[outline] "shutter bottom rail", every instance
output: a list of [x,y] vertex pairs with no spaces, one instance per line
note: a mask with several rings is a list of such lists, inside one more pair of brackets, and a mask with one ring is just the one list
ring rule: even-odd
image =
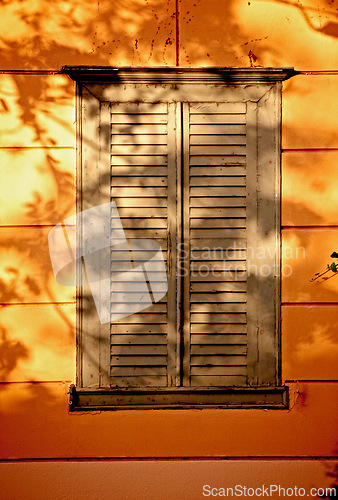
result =
[[201,388],[182,387],[157,389],[151,388],[128,389],[124,388],[113,389],[109,388],[78,388],[71,384],[69,392],[69,411],[84,411],[136,409],[179,409],[236,408],[247,409],[251,408],[264,409],[289,409],[289,404],[288,386],[251,387]]

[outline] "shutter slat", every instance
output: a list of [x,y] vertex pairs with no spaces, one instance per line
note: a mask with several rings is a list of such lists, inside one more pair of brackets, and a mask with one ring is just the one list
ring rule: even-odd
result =
[[[162,197],[167,198],[167,189],[164,187],[151,187],[147,186],[143,187],[116,187],[112,186],[112,194],[113,198],[121,198],[125,197],[129,199],[134,197],[147,198],[147,197],[154,198]],[[133,205],[128,205],[131,206]]]
[[233,293],[242,292],[246,291],[246,282],[215,282],[217,283],[211,282],[191,282],[190,288],[191,292],[205,292],[212,293],[229,292]]
[[147,335],[140,333],[136,335],[124,335],[114,334],[112,337],[112,344],[111,346],[112,352],[118,352],[112,349],[116,349],[114,348],[124,349],[124,353],[131,346],[134,350],[137,347],[141,347],[150,348],[153,343],[157,350],[158,349],[163,346],[166,350],[167,339],[165,335]]
[[200,229],[207,228],[205,229],[216,228],[241,228],[245,229],[246,225],[245,218],[230,218],[232,217],[224,218],[208,218],[205,217],[201,218],[191,218],[191,228],[196,228]]
[[238,114],[246,112],[246,106],[244,102],[223,102],[219,103],[213,103],[212,108],[209,103],[190,103],[190,114],[193,115],[197,113],[211,114],[209,113],[215,114],[216,112],[221,113],[233,113]]
[[[235,356],[227,355],[215,355],[209,354],[201,355],[194,355],[192,352],[191,359],[191,366],[195,367],[199,366],[205,368],[213,367],[219,366],[222,367],[246,366],[246,356],[239,355]],[[216,351],[221,350],[216,348],[219,346],[214,346]],[[202,348],[200,353],[202,354]],[[220,352],[216,354],[221,354]]]
[[198,376],[217,375],[215,376],[224,375],[246,375],[246,366],[191,366],[191,376],[197,375]]
[[145,114],[165,114],[167,110],[167,106],[166,103],[133,103],[129,102],[127,103],[111,103],[111,107],[110,107],[112,115],[116,113],[122,113],[130,115],[134,114],[139,115],[140,113]]
[[134,144],[138,144],[138,136],[141,135],[149,136],[150,135],[160,135],[162,136],[166,134],[167,130],[167,125],[163,124],[127,124],[113,123],[111,127],[111,131],[113,135],[135,135],[135,140]]
[[[115,178],[115,176],[128,177],[128,179],[135,177],[136,174],[141,177],[146,176],[154,177],[155,176],[165,177],[167,174],[167,167],[161,166],[151,166],[145,165],[147,166],[141,165],[136,166],[112,166],[112,174]],[[143,180],[140,181],[143,182]]]
[[[116,134],[112,135],[112,145],[121,145],[126,144],[133,145],[137,144],[138,145],[142,144],[147,145],[167,145],[167,138],[166,134],[159,135],[155,134],[150,134],[138,135],[130,133],[131,134]],[[235,141],[234,144],[238,144]]]
[[151,376],[142,374],[141,381],[139,376],[121,376],[123,377],[115,376],[111,376],[112,387],[129,387],[131,388],[140,386],[140,380],[142,383],[142,387],[167,387],[167,376],[155,375]]
[[205,376],[191,376],[191,385],[194,387],[209,387],[230,386],[241,386],[246,385],[247,381],[247,376],[209,376],[203,375]]
[[205,114],[197,113],[190,113],[190,123],[193,124],[216,124],[214,123],[221,124],[245,124],[245,115],[237,114],[215,113],[203,113]]
[[246,271],[216,271],[211,272],[207,270],[205,274],[203,274],[201,269],[199,273],[191,273],[191,282],[208,282],[212,283],[223,282],[246,282],[247,278],[247,274]]
[[207,144],[207,149],[205,144],[201,145],[190,145],[190,155],[210,156],[211,155],[227,155],[225,156],[234,155],[245,155],[246,150],[245,145],[233,145],[229,144],[223,145],[213,145]]
[[229,293],[223,292],[217,292],[213,293],[191,293],[191,303],[197,303],[202,302],[200,303],[211,302],[220,304],[219,303],[229,302],[230,303],[245,303],[247,299],[246,293],[230,292]]
[[223,239],[225,238],[220,238],[214,235],[214,238],[204,238],[203,242],[192,239],[191,242],[191,247],[193,251],[205,248],[214,249],[220,249],[220,248],[224,251],[235,249],[246,249],[246,241],[244,238],[240,239],[236,238],[231,238]]
[[[245,207],[246,200],[245,196],[234,197],[230,196],[224,196],[220,197],[214,196],[212,198],[206,197],[200,196],[202,197],[192,197],[190,200],[190,207],[208,207],[212,208],[217,207]],[[222,191],[222,195],[224,194]]]
[[[246,345],[247,341],[246,334],[246,329],[245,325],[209,325],[208,333],[194,333],[195,327],[199,327],[199,331],[205,330],[205,325],[192,325],[191,331],[192,329],[191,342],[192,346],[196,344],[202,344],[205,346],[210,345],[213,349],[215,344],[228,345],[234,344],[237,345]],[[228,332],[227,330],[223,327],[227,327]],[[235,334],[237,333],[243,333],[241,334]]]
[[138,218],[134,217],[132,218],[124,217],[120,217],[124,228],[146,228],[163,229],[167,229],[167,223],[166,218],[154,218],[150,217]]
[[[166,197],[159,198],[159,197],[129,197],[125,196],[121,197],[120,194],[120,189],[119,192],[115,194],[114,198],[116,205],[118,209],[123,208],[133,208],[133,209],[142,207],[146,208],[150,208],[154,207],[159,208],[167,208],[167,202]],[[156,209],[152,211],[155,213],[158,211]]]
[[128,325],[135,324],[139,325],[152,323],[153,324],[158,323],[163,324],[167,324],[167,315],[159,313],[160,314],[138,313],[130,316],[127,316],[121,319],[115,320],[114,323],[118,323]]
[[128,155],[122,155],[112,154],[111,164],[119,166],[138,165],[167,165],[167,155],[132,155],[134,156]]
[[232,145],[246,145],[246,140],[244,132],[243,135],[229,135],[231,134],[225,135],[195,135],[191,134],[190,139],[190,145],[200,145],[204,144],[213,145],[219,145],[219,144],[223,145],[227,144]]
[[245,165],[235,166],[231,166],[227,165],[225,166],[210,165],[206,166],[192,166],[190,169],[190,175],[193,176],[224,176],[224,175],[231,176],[235,176],[239,175],[244,176],[246,175],[246,169]]
[[[140,185],[146,187],[152,187],[161,186],[163,187],[167,185],[167,176],[145,176],[136,178],[131,176],[126,177],[120,176],[114,176],[112,180],[112,187],[121,186],[138,186]],[[134,175],[135,177],[135,172]]]
[[[132,291],[125,292],[126,284],[130,282],[116,281],[115,279],[112,285],[112,292],[122,292],[126,295],[126,299],[130,299],[130,295],[135,295],[135,292],[140,292],[144,291],[144,280],[137,282],[138,281],[133,281]],[[158,280],[159,281],[154,281],[154,278],[152,281],[152,289],[153,293],[161,293],[161,292],[165,293],[167,289],[167,282]],[[163,298],[162,301],[165,302],[165,298]]]
[[[124,302],[117,302],[112,300],[111,302],[112,312],[114,313],[118,312],[122,312],[128,315],[133,313],[133,305],[141,303],[144,308],[143,311],[147,311],[149,309],[148,308],[152,307],[153,303],[145,300],[144,303],[142,300],[135,302],[128,301]],[[157,314],[160,314],[166,312],[167,310],[166,304],[158,303],[157,306]],[[120,296],[120,294],[116,295]]]
[[[111,354],[114,356],[128,356],[137,354],[142,355],[149,355],[153,356],[158,355],[167,355],[167,350],[165,345],[132,345],[134,344],[128,345],[121,345],[113,344],[111,347]],[[122,343],[120,344],[124,344],[125,338]],[[115,341],[116,343],[116,338]]]
[[[220,344],[216,345],[205,345],[203,344],[199,345],[195,344],[191,346],[191,356],[203,356],[214,355],[218,356],[223,355],[246,355],[246,345],[235,345],[231,344],[223,345]],[[205,362],[203,361],[202,365]]]
[[[227,238],[236,238],[240,239],[245,237],[246,233],[246,229],[234,228],[223,228],[217,229],[217,233],[220,237]],[[210,237],[215,234],[216,230],[214,228],[210,228],[196,229],[192,228],[190,231],[191,238],[196,238],[203,239],[206,237]]]
[[146,365],[150,367],[155,366],[162,366],[166,365],[166,356],[160,356],[152,355],[144,356],[140,355],[137,351],[134,351],[131,356],[125,356],[121,355],[117,356],[111,356],[111,363],[112,367],[118,367],[127,366],[134,367],[135,363],[139,366]]
[[210,314],[206,313],[196,313],[191,313],[191,323],[206,323],[204,324],[213,323],[235,323],[246,324],[246,314],[242,313],[229,313],[225,314],[219,313]]
[[[234,197],[238,196],[243,198],[245,195],[245,187],[229,186],[224,186],[220,187],[216,186],[208,187],[208,197]],[[193,186],[190,190],[190,196],[193,197],[197,196],[201,196],[205,197],[206,193],[205,187],[197,187]],[[211,199],[208,203],[212,203]]]
[[[141,376],[139,377],[148,376],[160,376],[166,375],[166,366],[132,366],[134,367],[128,366],[121,366],[115,367],[111,367],[111,377],[126,376]],[[141,384],[142,380],[139,380],[137,386]]]
[[114,322],[111,325],[112,342],[114,343],[115,335],[122,334],[126,335],[125,340],[127,344],[129,342],[127,337],[131,335],[143,335],[156,334],[156,335],[160,334],[165,335],[167,332],[167,323],[162,324],[146,323],[141,324],[136,326],[132,324]]
[[111,148],[111,154],[119,156],[120,155],[124,156],[126,155],[139,156],[143,155],[150,156],[159,155],[166,156],[167,150],[167,145],[147,145],[143,144],[131,145],[126,144],[118,145],[114,144]]
[[246,261],[241,260],[237,261],[233,260],[223,260],[218,261],[209,259],[203,260],[191,260],[190,269],[195,272],[199,271],[204,273],[209,270],[209,272],[216,271],[233,271],[242,270],[240,271],[246,270]]
[[217,176],[219,177],[213,176],[214,177],[204,175],[200,177],[192,176],[190,183],[191,186],[202,186],[210,188],[214,186],[230,187],[235,186],[245,186],[245,176]]
[[190,126],[190,134],[201,135],[220,135],[224,136],[229,135],[237,135],[239,134],[244,136],[246,132],[246,128],[245,125],[230,125],[208,124],[194,124]]
[[135,113],[131,113],[127,112],[121,113],[112,113],[112,124],[144,124],[142,123],[149,124],[156,124],[158,123],[163,124],[167,124],[167,115],[165,114],[148,113],[148,114]]
[[224,312],[229,313],[246,313],[246,303],[218,303],[220,302],[213,303],[197,303],[191,302],[190,309],[192,313],[204,313],[210,315],[210,321],[212,321],[212,315]]
[[[142,209],[142,213],[145,217],[160,218],[166,218],[167,214],[167,208],[165,207],[157,207],[156,209],[143,207]],[[121,219],[127,218],[130,219],[139,218],[139,216],[135,210],[135,207],[119,207],[118,211]]]
[[192,249],[191,254],[191,261],[198,260],[203,260],[215,261],[219,260],[226,261],[234,260],[241,261],[246,260],[246,250],[242,249],[217,248],[209,249],[207,246],[204,250],[200,250],[195,248]]
[[[203,156],[198,156],[196,155],[191,157],[191,165],[197,165],[195,166],[201,165],[210,166],[214,165],[218,166],[235,165],[244,165],[246,160],[244,155],[232,155],[229,152],[229,156],[222,155],[216,156],[207,155]],[[162,163],[157,163],[160,164]]]

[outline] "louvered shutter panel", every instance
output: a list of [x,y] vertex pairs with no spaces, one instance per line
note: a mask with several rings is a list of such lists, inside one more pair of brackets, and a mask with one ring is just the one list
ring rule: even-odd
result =
[[[124,307],[125,317],[112,321],[110,326],[111,340],[111,358],[110,375],[112,387],[165,387],[170,385],[170,369],[171,361],[175,354],[175,346],[168,346],[168,294],[157,303],[145,304],[145,309],[134,314],[128,314],[134,294],[137,302],[146,283],[149,290],[165,293],[167,284],[162,275],[156,277],[156,263],[152,263],[151,284],[148,276],[144,273],[147,260],[152,255],[148,247],[143,253],[137,243],[145,239],[160,243],[166,267],[168,263],[168,241],[170,241],[168,218],[169,186],[172,177],[167,173],[170,162],[169,145],[172,133],[168,122],[170,118],[169,105],[165,103],[156,104],[146,103],[111,103],[111,195],[116,204],[131,249],[132,265],[139,270],[139,278],[127,288],[124,304],[113,302],[120,290],[126,290],[123,274],[119,274],[119,268],[123,269],[124,262],[119,262],[118,254],[112,256],[113,263],[111,288],[112,294],[111,312]],[[132,251],[133,241],[138,250]]]
[[[287,391],[281,386],[280,363],[280,202],[280,134],[281,82],[294,74],[293,69],[221,68],[207,70],[90,68],[72,67],[64,70],[78,81],[77,105],[78,129],[77,213],[81,216],[83,211],[115,201],[125,237],[123,251],[112,235],[118,224],[104,216],[98,224],[98,233],[112,231],[109,249],[111,256],[110,278],[107,279],[106,253],[95,261],[95,288],[105,299],[98,309],[85,264],[94,247],[87,248],[92,236],[91,226],[80,223],[77,228],[77,381],[71,395],[72,409],[180,407],[227,407],[252,406],[285,408]],[[162,249],[167,280],[157,261],[149,273],[148,260],[156,254],[156,245]],[[108,296],[111,300],[111,321],[101,321],[101,311],[109,318]],[[167,293],[161,300],[155,295],[165,292],[168,283]]]
[[247,313],[246,232],[246,102],[234,103],[197,103],[185,104],[183,113],[184,131],[184,241],[188,249],[186,266],[187,272],[184,281],[184,384],[194,386],[242,386],[247,384]]

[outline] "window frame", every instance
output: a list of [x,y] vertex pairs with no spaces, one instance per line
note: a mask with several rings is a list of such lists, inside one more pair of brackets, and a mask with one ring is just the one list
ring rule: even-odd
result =
[[[276,210],[268,224],[275,224],[277,274],[275,278],[276,325],[274,338],[267,341],[266,335],[259,335],[259,327],[251,328],[252,345],[257,344],[256,352],[252,351],[248,358],[249,385],[241,387],[224,387],[126,388],[108,388],[110,378],[99,368],[85,374],[84,363],[84,341],[88,350],[94,352],[99,366],[101,356],[109,356],[110,347],[99,341],[109,334],[109,324],[100,325],[84,317],[81,291],[77,291],[77,383],[70,388],[70,410],[91,410],[184,408],[269,408],[282,409],[288,407],[288,389],[281,384],[280,359],[280,279],[279,275],[280,223],[280,162],[281,82],[297,73],[291,68],[210,68],[206,69],[156,68],[152,69],[66,66],[61,70],[77,82],[77,212],[110,201],[110,193],[97,189],[92,191],[88,200],[84,195],[84,188],[91,178],[99,186],[103,186],[109,163],[109,153],[104,143],[107,139],[97,132],[107,127],[109,109],[101,103],[109,101],[109,87],[121,84],[121,92],[125,92],[128,85],[147,85],[163,83],[167,85],[183,85],[187,96],[191,95],[196,84],[217,84],[225,102],[232,94],[236,85],[236,100],[240,94],[245,99],[248,95],[248,88],[251,96],[253,121],[258,118],[264,123],[273,124],[273,132],[265,133],[262,126],[259,134],[248,141],[248,157],[253,167],[249,168],[248,182],[255,186],[252,195],[254,201],[258,191],[265,189],[264,171],[262,159],[264,148],[274,152],[269,158],[275,180],[274,193]],[[84,321],[86,331],[98,331],[98,336],[92,335],[88,339],[83,336]],[[257,238],[257,225],[251,224],[249,228],[253,238]],[[86,106],[97,111],[87,121]],[[257,363],[258,353],[265,353],[266,362]],[[97,138],[97,147],[93,148],[89,143]],[[259,314],[259,309],[251,307],[251,314]],[[256,287],[259,281],[255,280],[250,286]],[[259,211],[267,208],[262,203]],[[254,291],[260,295],[260,289]]]

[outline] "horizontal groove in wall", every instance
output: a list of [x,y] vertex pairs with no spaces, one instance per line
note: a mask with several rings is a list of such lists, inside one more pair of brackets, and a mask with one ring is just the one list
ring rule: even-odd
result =
[[[309,225],[305,226],[293,225],[286,225],[281,226],[281,230],[292,230],[296,229],[303,230],[314,229],[318,230],[325,229],[338,229],[338,224],[336,225]],[[53,228],[57,223],[53,224],[34,224],[0,224],[0,229],[3,228]],[[66,227],[76,227],[76,224],[62,224]]]
[[[338,152],[338,148],[298,148],[286,149],[286,148],[281,150],[282,153],[297,153],[302,152],[306,153],[321,152]],[[61,145],[49,146],[42,146],[44,145],[38,146],[1,146],[0,144],[0,149],[8,149],[6,150],[15,149],[70,149],[75,150],[75,146],[65,146]]]
[[247,460],[262,461],[313,461],[332,460],[337,461],[337,457],[327,456],[251,456],[246,456],[177,456],[171,456],[167,457],[163,456],[159,457],[108,457],[52,457],[40,458],[36,457],[28,458],[16,458],[0,459],[0,463],[21,462],[77,462],[98,461],[102,462],[109,461],[122,461],[126,462],[143,461],[217,461],[243,461]]
[[[38,228],[45,229],[51,229],[55,227],[55,225],[59,223],[60,222],[53,224],[35,224],[37,225],[29,224],[26,225],[22,224],[10,225],[0,224],[0,228],[7,229],[16,228],[25,229],[23,228],[30,229]],[[74,224],[62,224],[65,228],[70,227],[76,227],[76,225]]]
[[295,226],[288,225],[286,226],[282,225],[281,228],[283,230],[295,230],[293,229],[302,230],[306,230],[313,229],[317,230],[326,229],[336,229],[338,228],[338,224],[334,225],[333,224],[329,225],[301,225],[303,226],[297,225],[293,225]]
[[285,379],[285,384],[296,383],[314,383],[319,384],[317,383],[323,384],[328,383],[332,384],[333,383],[338,383],[338,379],[317,380],[307,379],[287,379],[286,381]]
[[58,384],[58,385],[62,384],[67,385],[72,383],[72,381],[64,380],[57,380],[59,381],[51,380],[41,381],[33,380],[30,380],[26,381],[0,381],[0,385],[4,385],[2,386],[9,385],[33,385],[54,384]]
[[323,152],[329,152],[327,153],[334,152],[338,152],[338,148],[302,148],[296,149],[298,148],[294,148],[292,149],[282,149],[282,153],[300,153],[300,152],[304,153]]
[[30,302],[14,303],[10,303],[2,302],[1,301],[0,306],[4,307],[25,306],[37,306],[44,305],[42,306],[49,305],[75,305],[76,301],[75,300],[71,302],[56,302],[58,301],[52,302]]
[[[52,74],[52,75],[56,74],[60,74],[61,69],[47,69],[43,70],[27,69],[0,69],[0,74],[13,74],[34,75],[45,74],[47,75]],[[297,70],[297,74],[300,75],[310,76],[313,75],[338,75],[338,70]],[[200,66],[201,70],[205,66]],[[185,69],[182,66],[181,69]],[[178,65],[174,66],[177,67]]]
[[282,302],[281,305],[284,306],[337,306],[338,304],[338,302],[298,302],[292,301],[294,302]]
[[307,76],[316,75],[338,75],[338,70],[301,70],[297,72],[299,73],[298,74]]
[[75,150],[75,146],[0,146],[0,150],[36,150],[34,149],[41,150],[62,149],[73,150]]
[[27,70],[19,69],[15,70],[3,69],[4,70],[0,70],[0,74],[10,74],[21,75],[19,74],[26,75],[54,75],[59,74],[60,70],[53,69],[47,70]]

